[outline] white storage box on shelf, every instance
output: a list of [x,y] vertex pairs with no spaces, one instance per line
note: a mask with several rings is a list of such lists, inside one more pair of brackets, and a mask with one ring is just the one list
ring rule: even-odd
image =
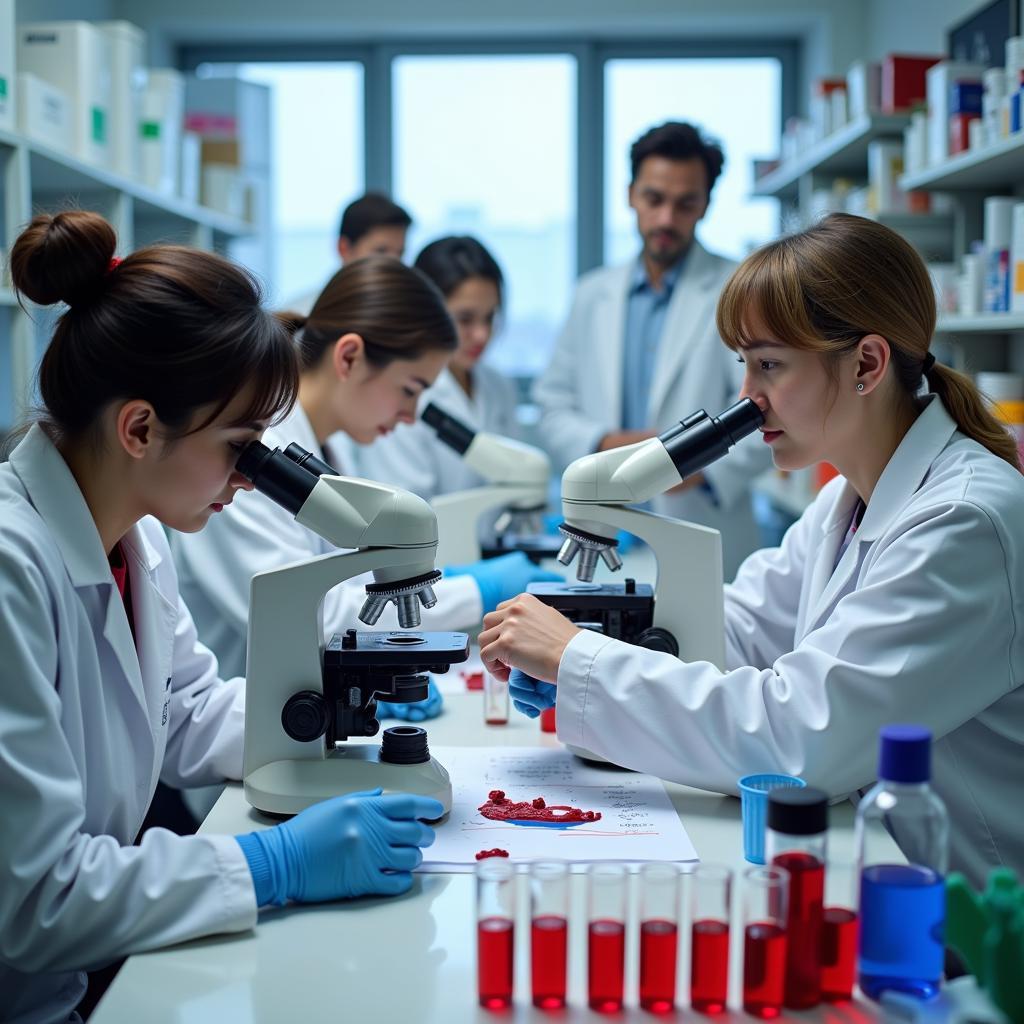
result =
[[208,164],[203,164],[201,183],[201,201],[203,206],[241,220],[246,216],[246,190],[244,178],[238,167],[225,164]]
[[187,129],[198,133],[206,139],[238,140],[237,166],[247,172],[268,173],[270,165],[270,89],[264,85],[235,78],[202,78],[190,74],[186,77],[185,120]]
[[166,195],[176,195],[179,191],[179,153],[183,128],[185,87],[184,76],[175,69],[148,69],[145,74],[141,100],[141,115],[139,125],[139,137],[140,181],[145,185]]
[[950,124],[951,92],[954,84],[961,81],[982,82],[986,69],[984,65],[960,61],[944,60],[928,68],[926,72],[928,135],[928,164],[934,166],[944,162],[950,157]]
[[18,131],[27,138],[61,152],[70,152],[73,143],[72,132],[71,104],[68,96],[63,91],[29,72],[19,72],[17,76]]
[[0,0],[0,129],[14,131],[16,122],[15,39],[15,23],[14,0]]
[[73,132],[73,154],[83,162],[101,167],[109,166],[110,72],[110,47],[104,34],[91,23],[79,21],[29,23],[17,27],[17,63],[19,70],[33,73],[65,92],[71,103]]
[[111,94],[109,136],[111,169],[133,180],[139,177],[139,129],[142,89],[144,82],[146,43],[146,32],[127,21],[107,21],[96,24],[106,38],[110,51]]

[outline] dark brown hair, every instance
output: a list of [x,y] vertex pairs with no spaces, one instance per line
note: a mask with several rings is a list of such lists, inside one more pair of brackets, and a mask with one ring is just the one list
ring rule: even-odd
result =
[[[263,421],[291,409],[297,390],[297,364],[289,332],[261,305],[261,288],[249,272],[215,254],[178,246],[156,245],[140,249],[118,263],[112,261],[116,245],[115,230],[101,215],[83,210],[36,216],[14,243],[10,261],[13,283],[20,294],[41,305],[66,303],[38,371],[43,423],[60,438],[77,438],[90,432],[103,408],[113,400],[141,399],[151,403],[171,439],[211,424],[242,388],[250,385],[253,397],[239,422]],[[213,406],[200,424],[189,426],[196,410]]]
[[396,227],[407,228],[411,226],[412,219],[408,212],[383,193],[375,192],[368,192],[348,205],[343,212],[340,223],[339,236],[354,244],[371,231],[379,227]]
[[311,369],[319,364],[328,350],[345,334],[354,333],[362,338],[368,363],[380,370],[396,359],[415,360],[428,351],[442,350],[453,351],[457,348],[457,336],[440,291],[424,274],[389,256],[369,256],[346,265],[334,275],[319,295],[307,319],[288,312],[278,317],[296,331],[302,369]]
[[[893,230],[871,220],[846,214],[831,214],[810,228],[768,244],[750,255],[732,275],[720,297],[717,313],[718,330],[725,343],[735,351],[748,343],[752,315],[756,315],[773,336],[791,347],[822,353],[832,373],[837,359],[854,351],[865,334],[884,336],[890,347],[892,368],[903,394],[912,401],[921,385],[925,362],[936,321],[935,290],[924,263],[909,243]],[[936,362],[926,373],[929,388],[938,395],[960,431],[1017,468],[1021,469],[1015,441],[988,409],[979,391],[967,376]]]
[[700,129],[689,123],[669,121],[648,130],[633,143],[630,150],[631,181],[635,182],[643,161],[649,157],[656,156],[678,161],[699,158],[706,168],[708,198],[722,171],[725,159],[722,148],[715,140],[703,135]]

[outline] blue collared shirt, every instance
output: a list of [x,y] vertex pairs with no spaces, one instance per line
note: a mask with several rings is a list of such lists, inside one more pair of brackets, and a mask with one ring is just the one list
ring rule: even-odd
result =
[[664,273],[660,290],[655,290],[650,283],[642,258],[638,258],[631,277],[626,308],[623,356],[622,429],[627,430],[653,429],[654,425],[648,421],[649,396],[669,303],[686,259],[685,253],[677,263]]

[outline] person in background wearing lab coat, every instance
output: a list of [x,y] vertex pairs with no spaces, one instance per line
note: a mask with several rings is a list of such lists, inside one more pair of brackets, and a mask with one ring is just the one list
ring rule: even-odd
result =
[[433,831],[416,819],[440,817],[441,803],[405,794],[357,794],[320,803],[278,827],[243,836],[182,836],[154,827],[133,845],[159,778],[182,787],[241,777],[245,682],[221,680],[214,655],[197,640],[192,618],[182,600],[161,524],[183,531],[200,530],[250,484],[234,469],[238,453],[294,401],[298,374],[292,341],[280,323],[261,307],[258,285],[247,273],[216,255],[174,246],[150,246],[118,261],[114,229],[98,214],[76,211],[36,217],[15,241],[9,265],[17,293],[43,305],[67,303],[38,370],[43,409],[0,470],[0,791],[0,988],[3,1020],[36,1024],[81,1019],[74,1011],[86,988],[84,971],[134,953],[202,936],[253,928],[259,906],[405,891]]
[[[371,255],[388,255],[400,260],[404,257],[407,233],[413,222],[409,212],[381,192],[368,192],[349,204],[343,212],[340,223],[337,250],[342,266]],[[307,317],[323,289],[316,289],[289,300],[284,306],[289,310]]]
[[950,866],[983,887],[988,868],[999,864],[1024,872],[1024,821],[1018,809],[1024,772],[1024,484],[1014,440],[990,412],[969,378],[936,361],[928,350],[936,319],[933,284],[918,254],[894,231],[871,221],[836,213],[807,230],[775,242],[750,255],[724,289],[717,316],[720,334],[745,363],[744,391],[765,413],[762,437],[780,469],[794,470],[827,460],[840,470],[776,548],[751,555],[725,593],[726,671],[642,649],[577,627],[530,596],[521,596],[487,617],[480,640],[484,662],[495,672],[518,668],[541,682],[516,676],[513,695],[531,715],[558,697],[558,736],[634,769],[709,790],[734,794],[738,777],[750,772],[779,771],[800,776],[838,797],[872,784],[879,727],[908,720],[928,726],[934,733],[933,786],[946,803],[951,819]]
[[[439,291],[423,274],[389,257],[371,256],[346,266],[335,275],[318,298],[308,319],[290,314],[301,365],[298,399],[289,416],[266,431],[265,444],[282,448],[293,442],[321,456],[341,474],[377,478],[372,459],[361,458],[358,447],[390,433],[399,424],[412,422],[420,395],[433,384],[457,345],[456,333]],[[203,532],[175,536],[173,543],[183,594],[194,615],[201,639],[212,648],[227,672],[244,672],[250,582],[253,574],[336,550],[327,541],[296,521],[293,515],[263,494],[253,491],[243,494]],[[424,630],[476,629],[485,613],[535,580],[553,577],[534,568],[521,553],[463,566],[457,576],[450,568],[435,588],[437,606],[421,610]],[[369,574],[345,582],[326,593],[322,608],[326,636],[356,627]],[[419,720],[441,712],[441,697],[433,683],[429,697],[417,704],[383,704],[378,713]],[[389,604],[377,628],[398,629],[396,609]]]
[[[736,264],[706,250],[694,236],[724,163],[722,149],[689,123],[669,122],[647,131],[632,145],[629,199],[642,243],[640,255],[626,265],[596,269],[579,280],[568,319],[545,372],[536,382],[533,394],[542,411],[538,433],[559,472],[585,454],[646,440],[702,407],[713,416],[736,400],[743,372],[721,343],[713,322],[717,296]],[[728,456],[652,503],[655,511],[720,530],[725,578],[731,580],[742,558],[761,545],[751,505],[750,482],[771,464],[769,454],[753,437],[738,444]]]
[[[503,304],[503,275],[496,261],[481,243],[469,236],[448,236],[429,243],[418,255],[413,265],[429,277],[441,290],[458,335],[458,347],[432,387],[421,396],[420,411],[431,401],[475,430],[484,430],[507,437],[519,437],[516,415],[517,396],[514,382],[482,362]],[[485,482],[457,453],[438,439],[434,430],[418,420],[409,424],[400,424],[392,434],[373,443],[366,460],[373,465],[374,477],[406,488],[429,500],[437,496],[480,486]]]

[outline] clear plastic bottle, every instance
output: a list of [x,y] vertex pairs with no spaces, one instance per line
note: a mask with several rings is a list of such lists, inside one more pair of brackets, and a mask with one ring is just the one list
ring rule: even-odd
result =
[[[897,991],[928,999],[937,993],[942,979],[944,956],[945,878],[947,867],[949,829],[947,811],[940,797],[930,788],[931,732],[916,725],[888,725],[881,730],[878,781],[858,806],[855,835],[860,891],[859,983],[865,995],[877,1000],[884,991]],[[895,863],[890,850],[895,839],[908,863]]]

